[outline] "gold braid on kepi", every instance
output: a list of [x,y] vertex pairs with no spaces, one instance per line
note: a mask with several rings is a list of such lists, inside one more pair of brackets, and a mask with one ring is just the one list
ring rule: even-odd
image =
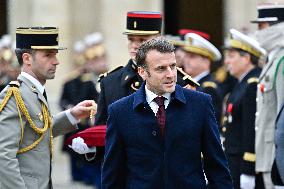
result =
[[6,95],[0,105],[0,112],[1,112],[13,94],[14,96],[16,101],[16,105],[18,110],[20,120],[21,128],[21,135],[20,144],[22,143],[24,130],[20,110],[26,118],[31,127],[40,137],[34,142],[30,145],[18,150],[17,153],[18,154],[24,153],[29,151],[33,149],[41,142],[43,138],[45,133],[47,132],[49,127],[50,133],[50,146],[51,158],[53,158],[53,138],[52,129],[51,118],[48,109],[44,103],[41,104],[43,117],[44,122],[44,126],[43,128],[39,128],[35,125],[30,116],[22,98],[19,90],[18,87],[11,86],[8,90]]

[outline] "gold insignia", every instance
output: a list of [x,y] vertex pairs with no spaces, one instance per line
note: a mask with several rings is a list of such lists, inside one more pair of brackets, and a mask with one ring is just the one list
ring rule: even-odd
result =
[[134,28],[137,28],[137,23],[138,22],[134,21]]
[[247,81],[248,84],[254,83],[258,83],[259,81],[260,80],[256,77],[251,77],[253,78],[249,78]]
[[243,156],[243,158],[245,161],[254,162],[256,161],[256,155],[254,153],[246,152],[245,152]]
[[136,87],[137,87],[141,84],[139,82],[135,82],[134,85]]
[[202,85],[203,88],[209,88],[207,87],[215,88],[216,90],[217,86],[216,83],[208,81],[206,83],[205,81]]
[[38,113],[38,115],[37,115],[41,122],[42,121],[43,123],[43,117],[42,113]]
[[[131,87],[134,91],[137,91],[139,89],[137,85],[136,87],[134,83],[133,84],[132,82]],[[135,81],[135,83],[136,83],[136,82]]]
[[124,80],[126,81],[129,77],[128,75],[127,75]]
[[36,91],[36,87],[33,85],[31,88],[33,93],[34,92]]

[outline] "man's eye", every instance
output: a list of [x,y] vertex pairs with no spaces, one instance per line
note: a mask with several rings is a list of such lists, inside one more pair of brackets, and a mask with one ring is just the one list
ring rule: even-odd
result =
[[176,69],[176,64],[174,64],[170,66],[172,70]]

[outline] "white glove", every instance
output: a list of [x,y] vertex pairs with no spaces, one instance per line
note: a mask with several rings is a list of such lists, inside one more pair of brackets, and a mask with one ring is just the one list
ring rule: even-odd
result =
[[89,148],[86,143],[85,143],[83,138],[79,137],[77,137],[72,140],[72,145],[67,145],[71,148],[76,152],[80,154],[93,153],[97,152],[96,151],[96,147]]
[[245,174],[241,174],[240,179],[240,188],[243,189],[254,189],[255,187],[255,176]]

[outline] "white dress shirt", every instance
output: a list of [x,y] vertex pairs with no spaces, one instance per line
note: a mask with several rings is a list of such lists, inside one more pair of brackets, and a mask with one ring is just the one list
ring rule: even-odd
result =
[[[146,86],[145,84],[145,86],[146,100],[149,105],[154,113],[156,117],[157,110],[158,111],[159,106],[158,105],[154,100],[154,99],[159,96],[158,95],[149,90]],[[164,103],[165,107],[165,110],[168,106],[170,101],[170,99],[171,94],[170,93],[166,93],[162,95],[165,99]]]

